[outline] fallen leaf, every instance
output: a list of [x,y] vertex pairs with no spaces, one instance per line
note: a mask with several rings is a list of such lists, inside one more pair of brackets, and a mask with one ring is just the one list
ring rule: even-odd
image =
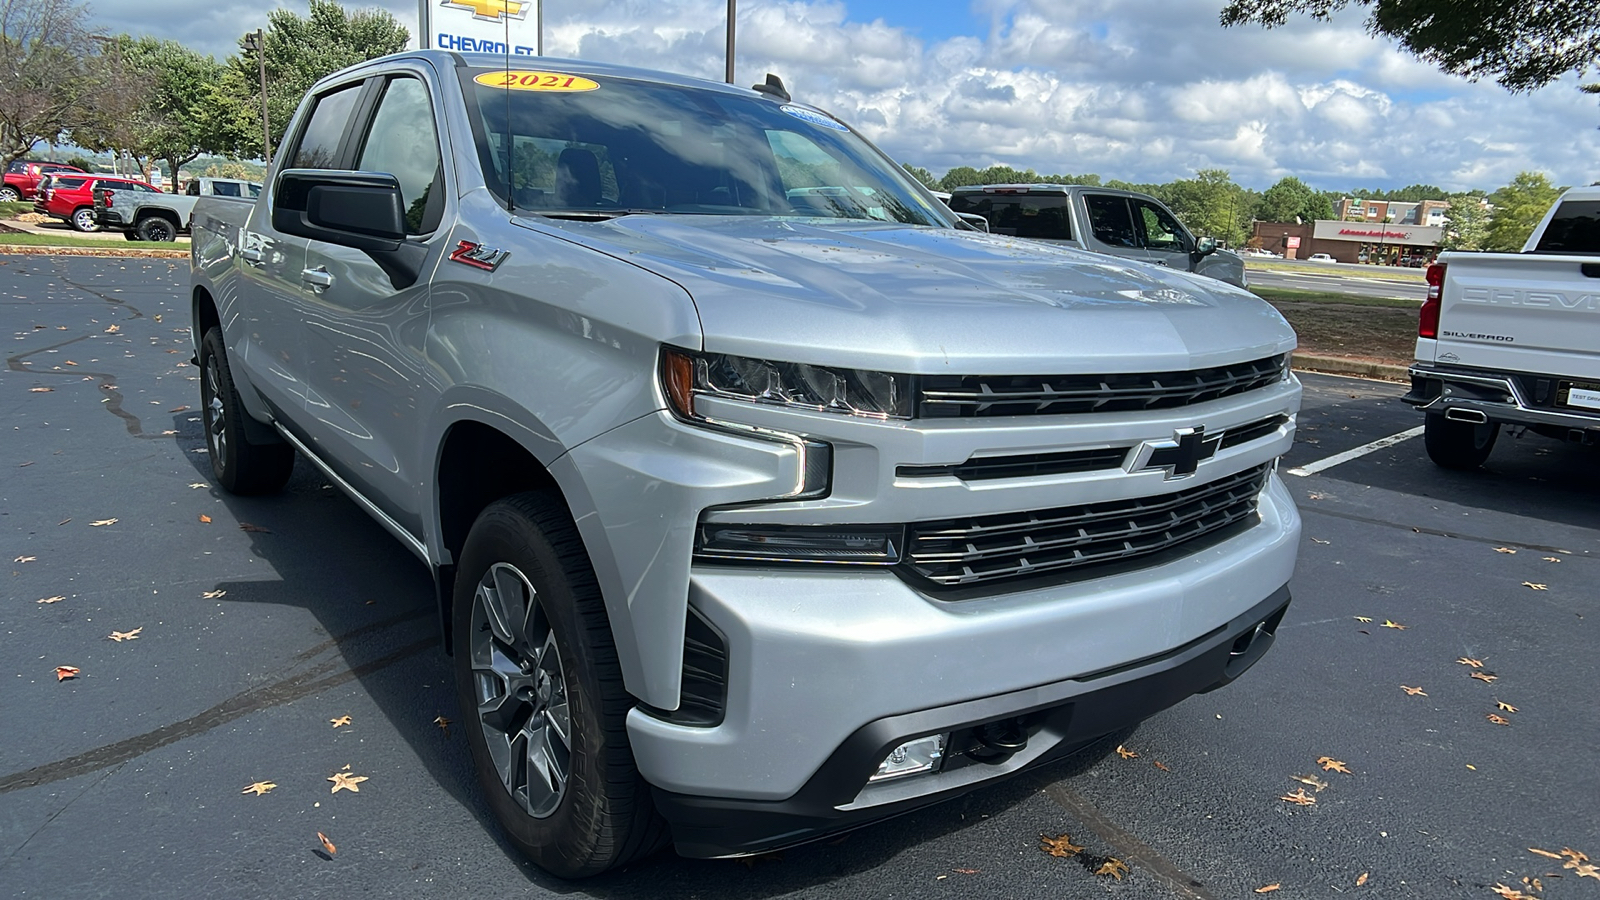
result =
[[1469,666],[1473,668],[1480,668],[1485,664],[1480,660],[1466,657],[1462,657],[1457,660],[1458,663]]
[[198,518],[201,523],[208,524],[212,523],[212,518],[208,515],[204,514],[200,514]]
[[79,365],[79,364],[71,360],[67,360],[63,362],[66,365],[75,367]]
[[1470,676],[1471,678],[1483,681],[1487,683],[1491,683],[1497,680],[1498,675],[1488,672],[1473,671]]
[[1357,621],[1363,623],[1369,623],[1373,620],[1371,617],[1361,616],[1352,616]]
[[1500,711],[1514,713],[1519,712],[1518,708],[1502,701],[1497,701],[1497,707]]
[[277,785],[269,781],[262,781],[250,785],[241,791],[242,794],[249,794],[253,793],[259,796],[264,795],[274,789]]
[[134,628],[132,631],[124,632],[113,631],[108,637],[112,640],[119,642],[137,639],[142,631],[142,626]]
[[1543,557],[1542,560],[1547,562],[1556,563],[1560,563],[1562,560],[1558,557]]
[[1548,851],[1537,848],[1527,848],[1529,852],[1548,858],[1560,860],[1564,858],[1561,854]]
[[1504,900],[1537,900],[1537,898],[1518,890],[1499,883],[1496,883],[1491,890]]
[[1363,872],[1358,878],[1355,883],[1357,887],[1363,886],[1368,881],[1369,873]]
[[1397,630],[1405,630],[1409,626],[1402,625],[1386,619],[1381,627],[1389,628]]
[[12,561],[15,563],[26,563],[37,560],[35,556],[18,556]]
[[1324,545],[1331,544],[1331,541],[1312,538],[1312,541],[1317,544]]
[[59,522],[58,521],[58,526],[64,525],[73,520],[69,517]]
[[118,522],[118,518],[111,518],[107,519],[99,520],[89,523],[91,527],[97,527],[111,525]]
[[226,590],[215,590],[203,592],[202,597],[205,599],[214,599],[222,597],[226,594]]
[[1497,547],[1494,552],[1508,554],[1513,554],[1517,553],[1517,550],[1509,548],[1503,547]]
[[1324,771],[1334,771],[1346,774],[1351,774],[1345,763],[1327,756],[1317,758],[1317,763],[1322,766]]
[[1288,794],[1280,796],[1280,800],[1298,805],[1313,805],[1317,802],[1315,797],[1305,793],[1304,788],[1296,790],[1293,794]]
[[1571,866],[1576,872],[1579,877],[1591,877],[1600,880],[1600,868],[1593,864],[1587,863]]
[[1402,689],[1406,694],[1414,696],[1428,696],[1421,687],[1413,687],[1401,685]]
[[63,596],[51,596],[53,597],[43,598],[38,600],[37,603],[42,604],[53,604],[67,599]]
[[1308,492],[1308,499],[1313,500],[1319,500],[1324,499],[1326,495],[1322,493],[1316,492]]
[[1170,772],[1171,770],[1165,765],[1159,761],[1153,761],[1153,765],[1163,771]]
[[451,720],[441,715],[436,718],[433,723],[443,731],[447,737],[448,734],[448,730]]
[[189,486],[192,489],[199,489],[209,487],[209,484],[205,483],[190,483]]
[[957,873],[970,875],[973,874],[979,874],[981,870],[966,868],[956,868],[952,870]]
[[105,329],[105,333],[112,334],[120,332],[120,325],[110,325]]
[[342,726],[346,726],[351,724],[351,718],[348,714],[337,718],[330,719],[332,726],[336,729]]
[[240,523],[240,529],[247,532],[266,533],[272,533],[268,528],[247,523]]
[[1587,862],[1590,858],[1585,854],[1568,847],[1564,847],[1560,854],[1569,859],[1569,863],[1564,865],[1564,868],[1576,868],[1577,863]]
[[80,673],[80,669],[77,667],[65,665],[55,667],[55,672],[58,682],[74,678]]
[[1272,883],[1255,889],[1253,892],[1257,894],[1264,894],[1278,891],[1281,887],[1280,883]]
[[1083,846],[1072,844],[1069,834],[1062,834],[1055,838],[1041,835],[1040,839],[1041,843],[1040,850],[1052,856],[1060,858],[1069,858],[1084,850]]
[[191,408],[185,405],[173,408],[168,410],[169,413],[175,413],[187,411]]
[[1116,751],[1120,758],[1126,759],[1137,758],[1139,754],[1126,748],[1122,745],[1118,745]]
[[1496,714],[1486,714],[1486,719],[1492,723],[1499,725],[1510,726],[1510,720]]
[[1291,779],[1313,787],[1319,792],[1327,788],[1329,783],[1312,774],[1302,775],[1290,775]]
[[343,772],[338,772],[326,779],[335,784],[329,793],[336,793],[342,789],[346,789],[352,792],[359,792],[359,784],[368,780],[367,776],[350,775]]
[[331,856],[337,854],[337,848],[322,832],[317,832],[316,835],[324,850]]
[[1522,585],[1536,591],[1544,591],[1548,590],[1547,585],[1541,583],[1523,582]]
[[1120,882],[1123,876],[1129,872],[1129,868],[1127,864],[1120,860],[1115,858],[1107,858],[1103,864],[1092,873],[1096,875],[1108,875],[1113,877]]
[[40,393],[47,392],[53,392],[54,389],[50,387],[36,387],[30,388],[30,392]]

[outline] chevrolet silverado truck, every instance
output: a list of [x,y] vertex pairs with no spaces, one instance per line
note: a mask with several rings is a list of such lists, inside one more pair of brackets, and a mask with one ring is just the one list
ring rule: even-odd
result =
[[1220,248],[1210,239],[1196,239],[1167,207],[1155,198],[1138,192],[1093,186],[1049,184],[999,184],[957,187],[946,202],[957,214],[982,216],[988,222],[991,233],[1064,243],[1099,253],[1163,265],[1216,278],[1243,288],[1249,286],[1242,257]]
[[191,180],[184,194],[138,192],[127,190],[96,190],[93,197],[93,215],[101,230],[121,232],[126,239],[162,242],[173,242],[178,235],[189,231],[194,208],[199,198],[211,196],[253,200],[260,196],[261,186],[255,182],[233,179],[203,177]]
[[1410,369],[1412,388],[1402,399],[1423,411],[1426,453],[1444,468],[1471,470],[1488,459],[1502,425],[1523,427],[1544,436],[1592,445],[1600,441],[1600,186],[1568,190],[1549,211],[1519,253],[1444,253],[1427,271],[1428,294],[1420,313],[1415,363]]
[[504,58],[422,50],[368,62],[321,80],[302,102],[256,203],[201,198],[194,211],[192,321],[207,445],[218,484],[237,494],[277,491],[302,456],[417,556],[431,573],[467,736],[483,793],[509,839],[550,873],[587,876],[672,844],[687,857],[734,857],[797,844],[961,794],[1052,761],[1106,752],[1143,717],[1237,678],[1269,649],[1288,604],[1301,520],[1275,469],[1292,442],[1301,389],[1288,364],[1296,335],[1270,306],[1232,285],[1163,267],[984,233],[962,221],[847,124],[791,97],[776,77],[753,89],[597,63],[538,59],[539,70],[507,69]]

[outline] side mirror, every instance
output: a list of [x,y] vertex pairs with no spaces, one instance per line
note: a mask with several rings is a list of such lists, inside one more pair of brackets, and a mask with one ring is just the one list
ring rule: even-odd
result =
[[364,251],[389,277],[397,291],[415,283],[427,254],[426,248],[407,241],[403,202],[397,180],[390,174],[342,170],[290,169],[279,174],[271,211],[272,227],[283,233]]
[[1202,238],[1197,241],[1194,251],[1191,251],[1191,263],[1197,263],[1202,259],[1214,253],[1219,249],[1213,238]]
[[990,226],[988,220],[980,214],[956,212],[955,215],[973,229],[986,233],[990,233]]

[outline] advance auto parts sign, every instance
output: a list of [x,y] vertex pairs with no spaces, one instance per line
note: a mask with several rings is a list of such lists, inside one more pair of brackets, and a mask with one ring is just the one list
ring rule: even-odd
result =
[[476,52],[532,56],[538,53],[538,23],[532,13],[536,0],[419,0],[420,32],[422,36],[422,47],[463,52]]

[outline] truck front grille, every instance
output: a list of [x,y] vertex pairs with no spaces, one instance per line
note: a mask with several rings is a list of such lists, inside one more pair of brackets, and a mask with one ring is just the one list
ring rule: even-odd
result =
[[991,584],[1052,574],[1089,577],[1085,569],[1176,549],[1253,516],[1270,466],[1262,465],[1201,485],[1161,495],[1045,510],[915,523],[909,529],[905,561],[911,572],[938,587],[957,588]]
[[1284,356],[1278,355],[1237,364],[1185,371],[1139,374],[1032,376],[926,376],[921,379],[917,415],[924,418],[1041,415],[1148,410],[1186,406],[1267,387],[1282,380]]

